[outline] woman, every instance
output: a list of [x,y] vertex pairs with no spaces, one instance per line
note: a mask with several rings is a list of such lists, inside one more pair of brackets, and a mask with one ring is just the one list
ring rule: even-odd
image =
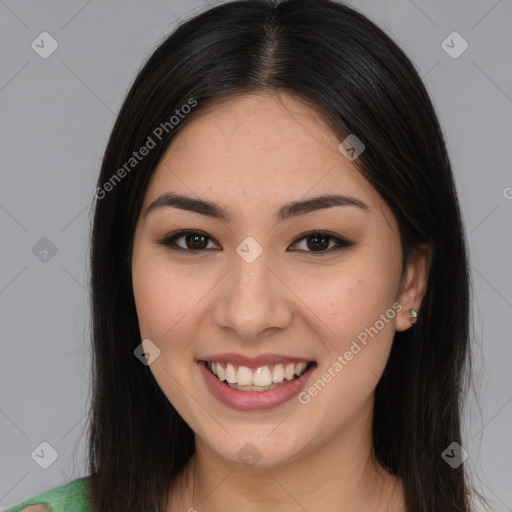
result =
[[90,475],[12,508],[63,500],[54,510],[135,511],[299,510],[425,512],[474,510],[460,429],[462,398],[469,367],[469,281],[466,243],[451,167],[434,109],[414,66],[392,40],[364,16],[342,4],[327,0],[251,1],[233,1],[211,9],[182,24],[156,50],[139,73],[124,102],[108,143],[97,187],[92,242],[93,399],[90,422]]

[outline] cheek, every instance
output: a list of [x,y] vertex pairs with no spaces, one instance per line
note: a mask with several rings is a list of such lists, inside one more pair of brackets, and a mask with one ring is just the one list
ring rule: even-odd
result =
[[393,294],[385,282],[376,280],[378,276],[355,272],[323,287],[324,294],[320,293],[321,287],[317,282],[317,288],[311,290],[312,302],[317,316],[316,325],[322,330],[318,335],[323,355],[314,379],[310,381],[302,396],[302,403],[310,402],[311,411],[319,418],[328,418],[333,429],[341,428],[346,423],[358,416],[358,411],[367,406],[372,396],[388,360],[395,330],[396,311],[393,307]]
[[150,370],[159,386],[168,399],[183,417],[187,418],[191,406],[183,389],[194,389],[193,367],[194,363],[192,355],[193,344],[189,343],[191,333],[198,327],[194,325],[193,307],[200,299],[201,291],[193,276],[193,272],[178,272],[167,260],[154,256],[139,254],[132,267],[132,281],[141,339],[149,339],[160,349],[160,355],[150,364]]
[[327,399],[325,403],[330,407],[342,400],[348,407],[350,402],[355,407],[365,401],[372,392],[386,366],[394,335],[398,304],[393,308],[400,269],[396,266],[396,262],[389,254],[376,257],[377,251],[368,251],[366,255],[359,254],[354,260],[336,268],[329,274],[303,279],[301,298],[308,308],[303,311],[315,324],[324,354],[319,372],[319,377],[326,373],[325,380],[334,383],[329,385],[331,399]]
[[205,279],[192,269],[180,270],[163,257],[142,257],[134,264],[132,273],[133,289],[140,329],[143,337],[154,338],[164,343],[175,335],[186,324],[192,310],[204,294],[206,288]]
[[324,332],[328,338],[333,338],[338,340],[355,337],[363,329],[372,325],[392,306],[395,296],[395,277],[392,270],[385,272],[374,263],[361,261],[356,265],[351,266],[349,270],[339,269],[334,270],[329,274],[319,275],[318,273],[310,277],[301,276],[301,291],[299,296],[310,311],[309,316],[313,313],[323,326]]

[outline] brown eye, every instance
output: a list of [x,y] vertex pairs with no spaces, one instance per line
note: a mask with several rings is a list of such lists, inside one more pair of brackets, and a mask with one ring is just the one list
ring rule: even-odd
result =
[[201,250],[206,249],[208,244],[207,237],[199,234],[189,234],[184,236],[185,242],[188,249],[197,249]]
[[[193,230],[183,230],[166,237],[157,243],[167,246],[173,250],[191,253],[200,253],[209,250],[208,243],[214,240],[201,231]],[[299,251],[319,255],[353,245],[353,243],[339,236],[329,232],[321,231],[313,231],[305,234],[294,242],[294,246],[303,240],[306,240],[305,248],[299,249]],[[178,244],[177,241],[182,239],[185,241]],[[331,246],[331,242],[334,242],[334,246]]]
[[[208,250],[208,242],[212,240],[211,238],[204,233],[196,230],[183,230],[166,237],[158,243],[169,247],[174,250],[181,250],[187,252],[200,252]],[[185,241],[179,244],[178,245],[177,241],[182,239]]]
[[314,235],[306,238],[306,240],[312,241],[311,242],[311,244],[307,244],[308,248],[310,248],[315,251],[318,250],[322,251],[327,249],[329,245],[331,239],[328,237],[322,235],[318,236],[319,235]]
[[[326,252],[332,252],[339,249],[353,245],[353,243],[337,235],[328,232],[320,231],[306,233],[293,244],[296,245],[302,240],[306,240],[305,249],[298,249],[305,252],[322,254]],[[332,240],[335,242],[334,247],[329,247]]]

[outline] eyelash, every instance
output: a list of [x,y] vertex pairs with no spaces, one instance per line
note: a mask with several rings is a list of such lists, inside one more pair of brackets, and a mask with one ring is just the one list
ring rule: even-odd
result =
[[[339,236],[327,231],[311,231],[302,235],[294,241],[292,245],[294,245],[303,240],[317,235],[335,241],[338,245],[332,248],[321,251],[299,250],[299,252],[309,253],[315,255],[322,255],[336,251],[353,245],[353,243]],[[213,241],[213,239],[204,232],[196,230],[182,230],[170,235],[155,243],[163,245],[174,251],[189,253],[202,253],[212,249],[202,249],[196,250],[186,249],[175,244],[176,240],[190,234],[200,235]]]

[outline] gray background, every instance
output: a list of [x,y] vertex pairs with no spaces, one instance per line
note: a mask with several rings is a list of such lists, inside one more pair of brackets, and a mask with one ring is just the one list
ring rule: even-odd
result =
[[[103,150],[120,104],[142,62],[177,23],[208,5],[200,1],[24,1],[0,0],[0,27],[2,70],[0,77],[1,154],[0,223],[1,227],[0,308],[1,321],[0,396],[0,507],[1,511],[29,497],[87,474],[84,462],[86,415],[88,405],[89,381],[88,240],[93,192]],[[431,94],[446,136],[467,229],[474,286],[474,344],[476,391],[468,400],[465,448],[469,454],[466,464],[479,475],[478,486],[496,505],[496,510],[512,510],[512,389],[510,368],[512,361],[512,220],[512,130],[511,1],[354,0],[350,3],[386,30],[413,60]],[[44,60],[30,45],[45,30],[59,43],[56,51]],[[452,58],[441,43],[456,30],[470,45],[458,58]],[[40,468],[42,442],[50,443],[59,456],[47,469]],[[57,249],[56,254],[40,252],[48,246],[47,237]],[[447,40],[453,51],[461,48],[460,41]]]

